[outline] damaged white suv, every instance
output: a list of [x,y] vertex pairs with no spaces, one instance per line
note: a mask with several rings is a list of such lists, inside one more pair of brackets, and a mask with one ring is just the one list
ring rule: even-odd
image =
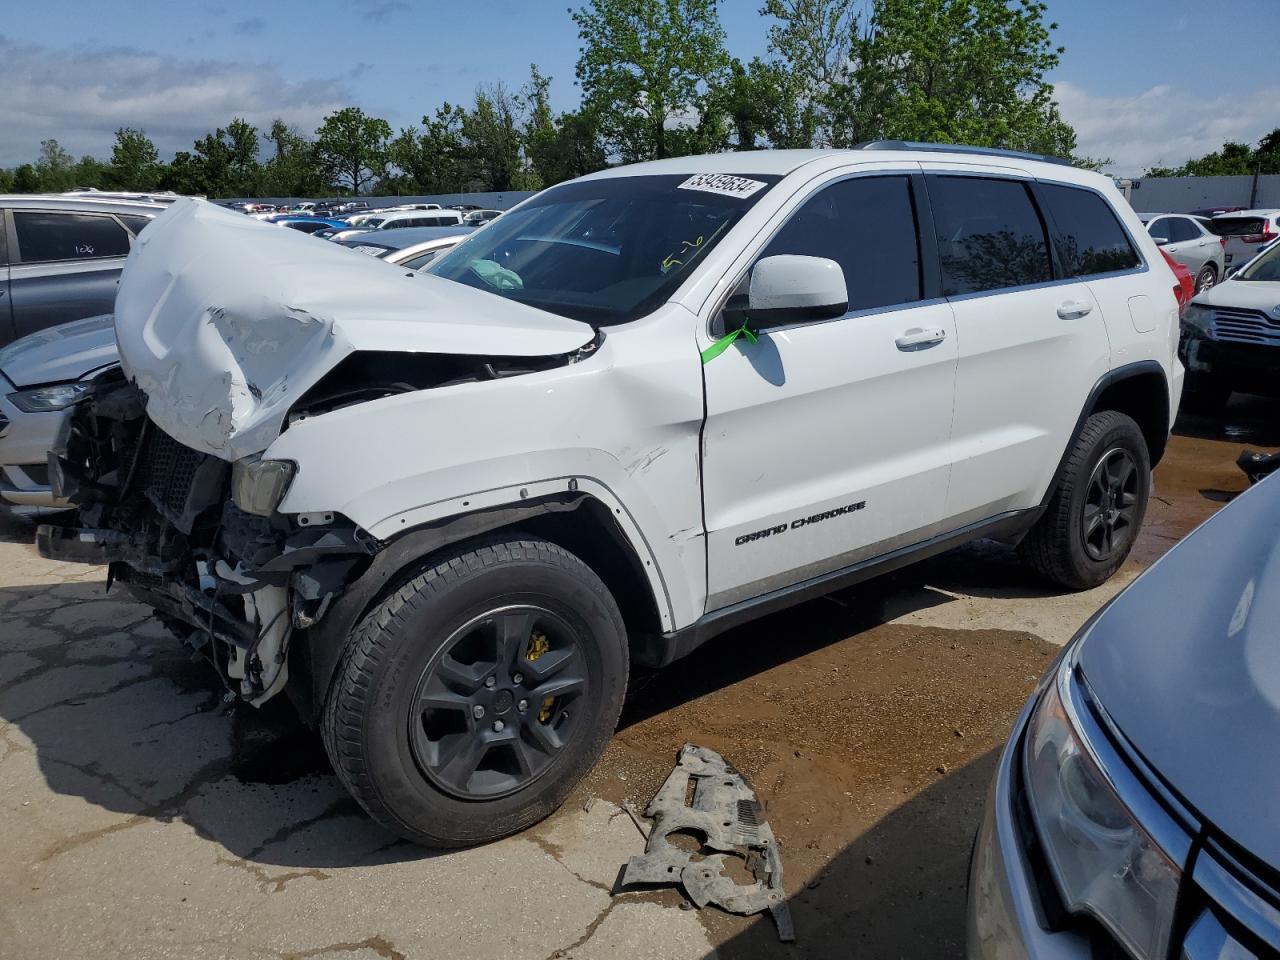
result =
[[433,845],[471,844],[520,830],[553,810],[598,757],[617,722],[631,663],[664,666],[730,626],[980,536],[1013,540],[1034,568],[1066,588],[1092,587],[1116,571],[1133,543],[1181,391],[1175,280],[1140,222],[1106,178],[1028,156],[893,143],[852,151],[736,153],[617,168],[546,190],[473,234],[424,276],[194,201],[178,200],[137,242],[124,272],[115,311],[123,373],[100,380],[50,457],[57,486],[81,506],[81,528],[39,528],[43,556],[100,563],[214,661],[238,695],[257,705],[283,690],[319,725],[337,774],[374,818],[402,836]]

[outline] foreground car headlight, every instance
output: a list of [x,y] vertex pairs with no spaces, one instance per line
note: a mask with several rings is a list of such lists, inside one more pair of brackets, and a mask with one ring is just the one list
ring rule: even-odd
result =
[[92,388],[90,383],[67,383],[29,389],[16,392],[8,395],[8,399],[20,410],[27,413],[37,413],[59,411],[67,408],[86,396]]
[[1064,702],[1066,685],[1071,682],[1071,660],[1067,661],[1044,694],[1031,719],[1025,746],[1024,766],[1032,816],[1057,886],[1069,912],[1094,915],[1138,960],[1154,960],[1167,956],[1181,872],[1134,819],[1080,737]]
[[1212,310],[1195,303],[1190,303],[1185,306],[1182,317],[1183,324],[1204,333],[1209,333],[1212,317]]
[[231,480],[231,494],[233,503],[241,510],[258,516],[267,517],[274,512],[286,493],[296,470],[294,462],[282,460],[264,460],[254,457],[233,462]]

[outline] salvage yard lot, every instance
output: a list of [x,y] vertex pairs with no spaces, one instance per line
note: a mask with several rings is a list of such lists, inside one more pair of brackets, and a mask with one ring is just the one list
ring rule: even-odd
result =
[[[947,957],[962,952],[965,864],[996,753],[1029,690],[1060,646],[1098,606],[1246,483],[1232,463],[1242,446],[1279,444],[1277,405],[1238,397],[1223,425],[1184,419],[1160,468],[1141,540],[1124,571],[1103,588],[1077,595],[1055,594],[1032,581],[1003,546],[977,545],[728,633],[665,672],[636,674],[619,730],[600,764],[557,815],[522,835],[473,850],[440,854],[396,840],[369,821],[331,775],[317,737],[297,725],[283,702],[225,712],[217,680],[119,589],[104,597],[102,570],[42,561],[31,546],[32,523],[0,512],[0,836],[0,956],[263,957],[629,957]],[[771,920],[683,910],[674,890],[610,896],[618,870],[644,843],[622,803],[646,805],[687,741],[714,748],[751,778],[780,844],[798,943],[780,946]]]

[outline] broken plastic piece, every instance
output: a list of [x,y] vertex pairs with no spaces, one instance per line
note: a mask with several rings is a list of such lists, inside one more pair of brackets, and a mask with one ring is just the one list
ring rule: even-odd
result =
[[[774,835],[764,818],[762,806],[743,776],[715,751],[687,744],[681,750],[677,764],[644,813],[655,821],[643,855],[632,857],[621,875],[621,887],[633,884],[665,884],[682,886],[689,899],[700,908],[711,903],[734,914],[751,915],[768,909],[773,916],[782,942],[794,942],[794,929],[783,889],[783,870]],[[744,885],[736,882],[724,869],[733,856],[741,859],[756,882]],[[684,850],[670,841],[674,834],[697,839],[698,851]]]

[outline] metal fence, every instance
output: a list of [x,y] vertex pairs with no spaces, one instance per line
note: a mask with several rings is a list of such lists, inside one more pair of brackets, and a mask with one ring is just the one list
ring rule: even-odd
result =
[[1245,176],[1188,177],[1149,177],[1132,180],[1128,198],[1134,209],[1140,212],[1188,212],[1202,208],[1232,206],[1251,208],[1280,208],[1280,175]]

